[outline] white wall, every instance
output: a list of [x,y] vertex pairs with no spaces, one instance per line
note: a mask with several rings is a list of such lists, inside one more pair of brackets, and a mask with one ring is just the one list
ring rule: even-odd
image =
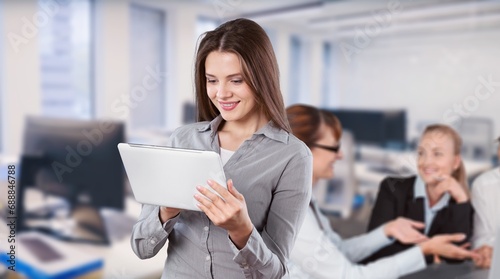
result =
[[22,147],[22,140],[24,117],[29,114],[34,115],[39,114],[41,110],[40,86],[40,66],[37,35],[38,29],[36,22],[33,21],[33,17],[38,13],[37,0],[26,0],[24,1],[4,1],[2,10],[3,14],[0,17],[3,27],[2,34],[6,34],[1,42],[3,45],[2,49],[4,53],[2,54],[3,60],[1,64],[3,68],[2,72],[2,91],[3,95],[1,113],[2,113],[3,145],[2,152],[4,155],[11,156],[19,154]]
[[[495,128],[494,135],[500,134],[500,66],[500,33],[497,29],[480,31],[449,34],[402,36],[398,38],[383,37],[374,39],[371,44],[352,56],[349,63],[341,48],[336,48],[335,54],[342,70],[336,73],[334,79],[338,81],[334,89],[338,96],[339,103],[332,105],[349,108],[407,108],[409,121],[408,131],[411,138],[417,136],[416,128],[419,121],[426,121],[451,123],[460,117],[487,117],[494,120]],[[491,88],[491,92],[481,87],[480,78],[489,79],[490,75],[496,85]],[[455,103],[464,105],[464,114],[454,113]],[[478,98],[474,96],[479,87]]]
[[[475,89],[481,85],[478,77],[500,82],[500,33],[497,29],[455,34],[382,36],[374,38],[372,42],[348,61],[340,48],[333,48],[333,60],[336,64],[331,78],[333,95],[330,104],[322,104],[321,90],[323,63],[322,41],[316,37],[305,34],[309,50],[307,57],[309,68],[301,101],[319,106],[362,108],[407,108],[409,120],[408,131],[410,138],[416,136],[416,124],[421,121],[444,121],[453,117],[453,106],[468,101],[473,102]],[[96,115],[100,118],[104,117],[128,121],[129,114],[116,109],[117,103],[127,104],[130,94],[129,1],[97,1],[96,23],[98,27],[96,37]],[[193,73],[195,46],[196,19],[198,15],[210,13],[214,8],[209,4],[197,7],[187,4],[148,0],[131,0],[141,5],[147,5],[165,10],[167,39],[166,108],[167,130],[171,130],[182,124],[182,103],[194,100]],[[23,123],[25,114],[39,114],[41,110],[38,38],[35,34],[26,44],[20,44],[17,54],[7,39],[3,41],[2,86],[4,97],[2,101],[3,150],[8,154],[18,154],[21,149]],[[3,13],[0,17],[3,24],[2,34],[14,33],[22,35],[23,18],[31,19],[38,12],[36,0],[4,1]],[[275,50],[280,68],[282,91],[286,104],[290,104],[288,99],[290,63],[290,35],[297,31],[289,26],[265,26],[275,33]],[[495,135],[500,134],[500,114],[496,111],[500,104],[500,86],[495,85],[489,97],[479,101],[477,109],[472,107],[475,103],[468,104],[467,108],[473,108],[471,116],[484,116],[494,119],[496,126]],[[451,108],[451,113],[444,115]]]
[[96,69],[95,74],[96,89],[95,98],[95,106],[96,117],[99,118],[122,120],[127,122],[130,115],[130,101],[129,97],[131,89],[129,74],[130,74],[130,54],[129,47],[130,43],[129,34],[129,5],[128,1],[96,1],[96,8],[95,23],[96,27],[95,40],[95,65]]

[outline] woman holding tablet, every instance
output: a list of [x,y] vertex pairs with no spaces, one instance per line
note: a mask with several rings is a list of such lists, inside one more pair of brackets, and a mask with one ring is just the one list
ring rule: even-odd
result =
[[[424,255],[436,254],[456,258],[474,257],[474,253],[457,246],[453,245],[452,241],[461,240],[464,236],[459,234],[451,235],[439,235],[429,239],[417,230],[423,228],[424,224],[405,218],[400,218],[389,220],[369,233],[344,240],[331,228],[329,220],[320,211],[313,196],[303,225],[300,230],[293,250],[290,257],[290,270],[291,278],[296,279],[313,278],[320,279],[349,278],[381,278],[386,279],[397,278],[422,269],[426,267]],[[321,179],[331,179],[334,175],[334,163],[343,157],[340,145],[342,131],[341,122],[330,112],[306,105],[294,105],[287,108],[287,114],[293,133],[311,148],[313,156],[313,186]],[[414,247],[391,256],[380,259],[368,265],[361,265],[356,262],[386,246],[391,245],[395,240],[406,243],[418,243]]]
[[312,175],[311,167],[312,161],[311,154],[307,146],[291,134],[279,86],[279,73],[276,59],[269,39],[263,29],[255,22],[245,19],[237,19],[225,23],[214,30],[206,33],[199,45],[196,57],[195,71],[196,102],[199,122],[179,128],[170,137],[171,146],[195,149],[212,150],[220,153],[228,180],[227,189],[212,181],[206,181],[221,197],[200,186],[195,197],[201,211],[192,211],[148,205],[144,205],[138,221],[133,230],[131,241],[134,252],[141,258],[153,257],[168,240],[168,254],[162,278],[281,278],[287,274],[286,264],[297,233],[303,221],[310,198]]

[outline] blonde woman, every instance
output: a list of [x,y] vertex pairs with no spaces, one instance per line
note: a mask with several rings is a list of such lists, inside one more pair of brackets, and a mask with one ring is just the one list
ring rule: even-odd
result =
[[[425,228],[420,231],[429,237],[441,234],[462,233],[467,237],[459,243],[463,244],[470,240],[472,233],[472,225],[473,209],[470,200],[465,170],[460,153],[462,143],[460,137],[455,130],[446,125],[437,124],[426,127],[419,142],[417,153],[417,163],[418,175],[405,178],[389,177],[382,181],[375,205],[373,209],[368,229],[372,230],[384,223],[398,217],[403,217],[425,223]],[[396,242],[362,261],[365,263],[406,250],[414,245]],[[440,260],[429,255],[426,259],[428,264]]]

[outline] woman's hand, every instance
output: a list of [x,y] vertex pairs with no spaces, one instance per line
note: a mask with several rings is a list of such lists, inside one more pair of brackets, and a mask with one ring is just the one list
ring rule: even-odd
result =
[[246,244],[250,236],[253,229],[253,225],[248,214],[246,203],[243,195],[238,192],[234,186],[231,178],[227,183],[227,190],[216,182],[209,180],[207,182],[211,188],[215,190],[220,196],[203,187],[199,186],[197,188],[201,194],[195,194],[195,199],[199,202],[198,206],[216,226],[218,226],[227,230],[230,238],[238,249],[242,249]]
[[436,191],[439,193],[445,193],[445,192],[449,193],[452,198],[458,203],[468,202],[469,198],[463,187],[456,181],[456,179],[449,175],[442,175],[435,179],[439,182],[438,183],[436,187]]
[[460,242],[464,240],[466,236],[463,234],[457,233],[459,234],[449,234],[437,235],[433,237],[428,240],[421,243],[419,245],[425,255],[433,255],[442,256],[448,258],[457,259],[462,260],[470,258],[476,259],[480,256],[476,253],[466,249],[470,244],[468,243],[464,244],[460,246],[453,244],[453,242]]
[[162,225],[169,220],[173,218],[179,214],[181,210],[177,208],[161,207],[160,206],[159,215]]
[[484,245],[479,248],[473,251],[476,252],[479,256],[480,257],[474,259],[474,262],[477,267],[484,268],[490,268],[493,253],[493,249],[490,245]]
[[414,244],[419,243],[428,239],[425,235],[418,231],[418,229],[423,229],[425,226],[425,224],[420,222],[415,221],[402,217],[398,217],[398,218],[385,224],[384,227],[384,231],[387,237],[391,237],[396,239],[400,242],[404,244]]

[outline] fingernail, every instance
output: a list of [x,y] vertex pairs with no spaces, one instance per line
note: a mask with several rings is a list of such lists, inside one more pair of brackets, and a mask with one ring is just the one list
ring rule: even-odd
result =
[[209,179],[208,181],[207,179],[207,182],[211,187],[213,183],[213,181]]
[[197,185],[196,188],[198,191],[202,191],[203,189],[203,187],[199,185]]

